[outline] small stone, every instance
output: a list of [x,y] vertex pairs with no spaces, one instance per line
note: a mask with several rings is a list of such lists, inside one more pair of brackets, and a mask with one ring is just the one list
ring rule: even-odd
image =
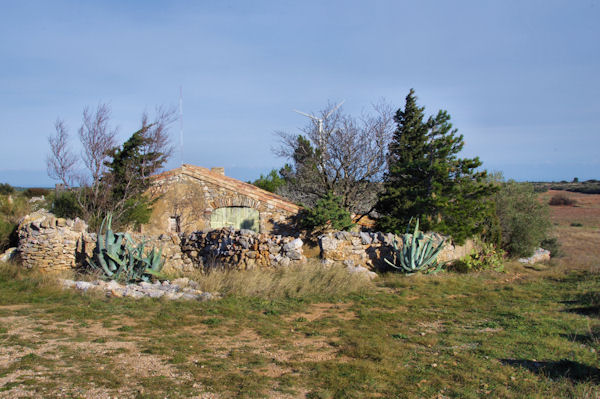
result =
[[302,253],[296,250],[292,250],[287,252],[286,251],[286,255],[289,259],[294,260],[301,260],[302,258]]
[[72,280],[66,279],[62,280],[61,282],[63,286],[63,287],[67,288],[71,288],[75,286],[76,284],[76,282]]
[[214,295],[208,292],[203,292],[205,293],[200,294],[198,298],[198,299],[202,301],[206,301],[214,299]]
[[361,243],[364,245],[368,245],[372,243],[373,241],[373,237],[368,233],[364,232],[360,232],[359,235],[360,235]]
[[116,289],[112,289],[107,291],[107,296],[110,297],[123,297],[124,292],[125,291]]
[[302,249],[303,244],[302,240],[298,238],[295,239],[288,243],[283,246],[284,251],[289,252],[287,251],[299,250],[301,247]]
[[165,291],[161,290],[153,289],[149,289],[144,291],[147,296],[151,298],[159,298],[165,295]]
[[82,281],[77,281],[75,284],[75,288],[82,291],[86,292],[89,289],[94,287],[94,285],[88,282]]
[[170,292],[166,292],[164,295],[164,297],[170,300],[175,300],[180,298],[184,295],[185,295],[184,293]]
[[175,285],[181,288],[187,287],[190,281],[189,278],[185,277],[181,278],[178,278],[174,280],[173,279],[172,285]]

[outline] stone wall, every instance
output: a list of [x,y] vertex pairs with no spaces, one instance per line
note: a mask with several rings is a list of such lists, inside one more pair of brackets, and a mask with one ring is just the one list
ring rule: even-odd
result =
[[303,242],[298,238],[277,235],[259,234],[249,230],[237,230],[224,228],[205,232],[195,232],[189,235],[184,235],[181,240],[181,246],[183,254],[183,261],[187,268],[207,268],[224,266],[240,269],[250,269],[258,267],[281,267],[307,262],[302,250]]
[[[302,239],[286,236],[257,233],[250,230],[237,230],[224,228],[210,231],[199,231],[188,234],[163,234],[152,236],[139,233],[131,233],[133,239],[138,242],[145,241],[148,249],[153,247],[162,248],[165,264],[164,271],[169,273],[190,271],[195,269],[224,266],[240,269],[250,269],[258,267],[277,268],[306,262]],[[87,232],[87,225],[80,219],[71,220],[59,218],[41,209],[25,217],[20,221],[18,229],[19,243],[16,253],[26,267],[37,267],[44,271],[56,271],[65,270],[84,265],[87,258],[92,255],[96,241],[96,234]],[[319,236],[320,255],[325,263],[342,262],[349,266],[362,266],[374,271],[387,269],[384,259],[393,259],[393,242],[396,237],[392,234],[357,232],[335,232]],[[471,240],[462,246],[455,246],[448,242],[437,258],[443,262],[461,258],[469,253],[475,247]],[[435,239],[442,239],[440,235],[434,234]]]
[[18,231],[19,243],[17,249],[17,254],[24,266],[29,268],[36,267],[43,271],[53,271],[68,270],[76,266],[85,257],[85,253],[94,250],[88,245],[93,240],[87,232],[87,225],[80,219],[71,220],[58,218],[44,210],[40,210],[26,216],[19,221]]
[[[383,259],[393,260],[393,241],[396,239],[400,248],[402,242],[400,238],[390,233],[385,234],[380,232],[373,233],[361,232],[346,232],[340,231],[322,235],[318,237],[319,244],[321,251],[321,257],[325,263],[342,262],[349,266],[360,266],[365,267],[371,270],[384,270],[389,268]],[[473,241],[469,240],[462,246],[456,246],[447,242],[438,256],[439,262],[446,262],[462,258],[469,253],[474,247]],[[433,238],[438,241],[442,239],[442,236],[434,233]]]
[[[148,250],[154,247],[161,249],[165,263],[163,271],[169,273],[184,272],[206,267],[225,264],[241,269],[250,269],[256,267],[277,267],[306,262],[302,249],[302,241],[293,237],[286,237],[255,233],[249,230],[235,230],[226,228],[205,232],[196,232],[189,234],[163,234],[152,236],[136,233],[129,233],[137,243],[144,241]],[[68,270],[85,265],[87,258],[92,256],[96,243],[96,234],[87,232],[88,226],[80,219],[73,220],[58,218],[43,209],[24,217],[20,222],[18,228],[19,244],[16,252],[23,265],[29,268],[36,267],[43,271],[55,271]]]
[[[68,270],[85,265],[87,258],[92,256],[96,243],[96,233],[89,233],[87,224],[78,218],[74,220],[58,218],[43,209],[26,216],[20,220],[18,228],[19,243],[16,252],[23,265],[29,268],[36,267],[43,271],[53,271]],[[183,265],[178,236],[165,234],[158,236],[150,237],[137,233],[131,233],[133,239],[140,243],[143,239],[147,244],[146,248],[150,249],[154,246],[162,248],[165,261],[164,271],[170,271],[182,270]]]

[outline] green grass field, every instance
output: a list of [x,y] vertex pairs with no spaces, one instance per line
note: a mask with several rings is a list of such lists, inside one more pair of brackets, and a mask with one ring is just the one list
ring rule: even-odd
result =
[[60,290],[52,280],[5,267],[0,278],[0,397],[118,397],[183,398],[276,397],[287,398],[450,397],[471,398],[484,397],[598,397],[600,376],[598,353],[600,346],[600,275],[590,270],[566,271],[562,265],[528,268],[512,265],[507,273],[485,273],[473,275],[444,274],[437,276],[385,276],[372,286],[367,284],[352,292],[332,296],[314,294],[266,299],[231,295],[220,301],[199,303],[111,298]]
[[54,279],[10,265],[0,266],[0,397],[67,398],[447,398],[600,398],[600,226],[589,221],[584,228],[570,226],[571,220],[554,216],[556,230],[566,255],[545,265],[525,266],[508,262],[503,273],[487,272],[468,274],[444,273],[432,276],[385,275],[372,282],[355,280],[339,269],[308,268],[273,274],[253,273],[214,274],[200,282],[204,289],[224,292],[224,299],[210,302],[191,302],[113,298],[61,289]]

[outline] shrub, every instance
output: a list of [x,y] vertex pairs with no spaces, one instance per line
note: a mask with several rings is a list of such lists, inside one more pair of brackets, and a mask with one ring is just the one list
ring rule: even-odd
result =
[[335,230],[348,230],[354,226],[349,212],[342,206],[342,198],[330,192],[323,198],[318,200],[315,206],[300,213],[299,218],[299,223],[301,227],[311,230],[318,228],[331,228]]
[[531,184],[527,183],[518,183],[513,180],[500,185],[500,189],[495,196],[496,211],[502,232],[502,247],[511,257],[527,257],[532,255],[534,251],[546,237],[551,227],[548,206],[539,202]]
[[0,252],[4,252],[4,251],[12,246],[15,246],[16,242],[16,231],[17,225],[14,223],[0,219]]
[[27,188],[23,193],[23,195],[29,198],[36,197],[45,196],[49,194],[50,190],[43,188]]
[[564,256],[564,254],[561,248],[561,246],[556,237],[551,237],[543,240],[540,245],[543,249],[550,251],[551,257],[555,258],[556,257],[560,257]]
[[576,204],[576,200],[563,193],[558,193],[551,198],[549,202],[549,205],[554,206],[572,206]]
[[70,191],[66,191],[55,194],[52,199],[51,208],[52,213],[58,217],[74,219],[74,218],[79,217],[81,218],[83,214],[82,210],[78,203],[74,193]]
[[6,183],[1,183],[0,186],[0,194],[5,195],[9,195],[14,193],[15,191],[15,190],[10,184]]
[[286,184],[286,180],[282,177],[281,173],[274,169],[273,168],[266,176],[261,173],[260,177],[253,182],[250,183],[264,190],[274,193],[276,193],[278,189]]
[[447,269],[463,273],[487,270],[491,269],[497,271],[503,271],[504,258],[506,254],[502,249],[498,249],[492,244],[478,241],[477,244],[478,249],[474,249],[470,254],[459,260],[451,264]]

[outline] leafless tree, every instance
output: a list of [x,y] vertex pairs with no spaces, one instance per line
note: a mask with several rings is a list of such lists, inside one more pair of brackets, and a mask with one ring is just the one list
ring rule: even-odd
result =
[[[108,211],[115,212],[115,221],[126,211],[126,207],[135,206],[133,198],[140,195],[149,185],[144,181],[152,174],[158,171],[167,160],[172,151],[169,141],[168,126],[176,120],[175,110],[162,107],[157,108],[156,114],[152,120],[146,113],[142,114],[140,133],[143,139],[140,163],[126,170],[124,175],[114,176],[107,167],[116,154],[121,150],[116,141],[117,129],[110,126],[111,109],[108,104],[100,103],[94,111],[87,107],[83,111],[82,124],[77,133],[82,147],[81,160],[86,172],[81,174],[77,169],[77,158],[70,150],[68,144],[69,137],[65,123],[59,118],[55,125],[56,135],[48,137],[51,149],[47,162],[49,176],[72,188],[75,181],[79,183],[79,187],[73,191],[87,221],[96,222]],[[118,184],[120,189],[116,198],[114,188]]]
[[74,173],[77,165],[77,158],[71,150],[69,146],[69,137],[68,130],[64,121],[59,118],[55,121],[55,135],[49,136],[48,139],[50,146],[50,153],[47,157],[46,162],[48,175],[53,179],[60,181],[68,189],[72,187],[75,177]]
[[91,182],[85,182],[92,187],[97,187],[100,180],[103,174],[106,169],[105,162],[108,156],[108,152],[115,147],[117,130],[116,128],[111,128],[109,125],[111,110],[109,104],[100,103],[95,111],[91,111],[89,107],[84,108],[82,125],[78,131],[81,144],[82,144],[82,159],[91,176]]
[[292,161],[293,165],[287,177],[288,183],[278,192],[291,199],[311,206],[328,192],[341,196],[346,209],[357,214],[365,214],[371,211],[375,201],[385,169],[387,148],[394,129],[393,112],[391,106],[382,101],[373,105],[373,113],[364,113],[357,119],[345,114],[339,109],[328,115],[333,108],[331,104],[317,114],[323,121],[323,128],[320,133],[317,121],[312,121],[308,126],[302,129],[302,136],[306,141],[302,141],[297,134],[278,132],[280,139],[280,146],[273,150],[276,154]]

